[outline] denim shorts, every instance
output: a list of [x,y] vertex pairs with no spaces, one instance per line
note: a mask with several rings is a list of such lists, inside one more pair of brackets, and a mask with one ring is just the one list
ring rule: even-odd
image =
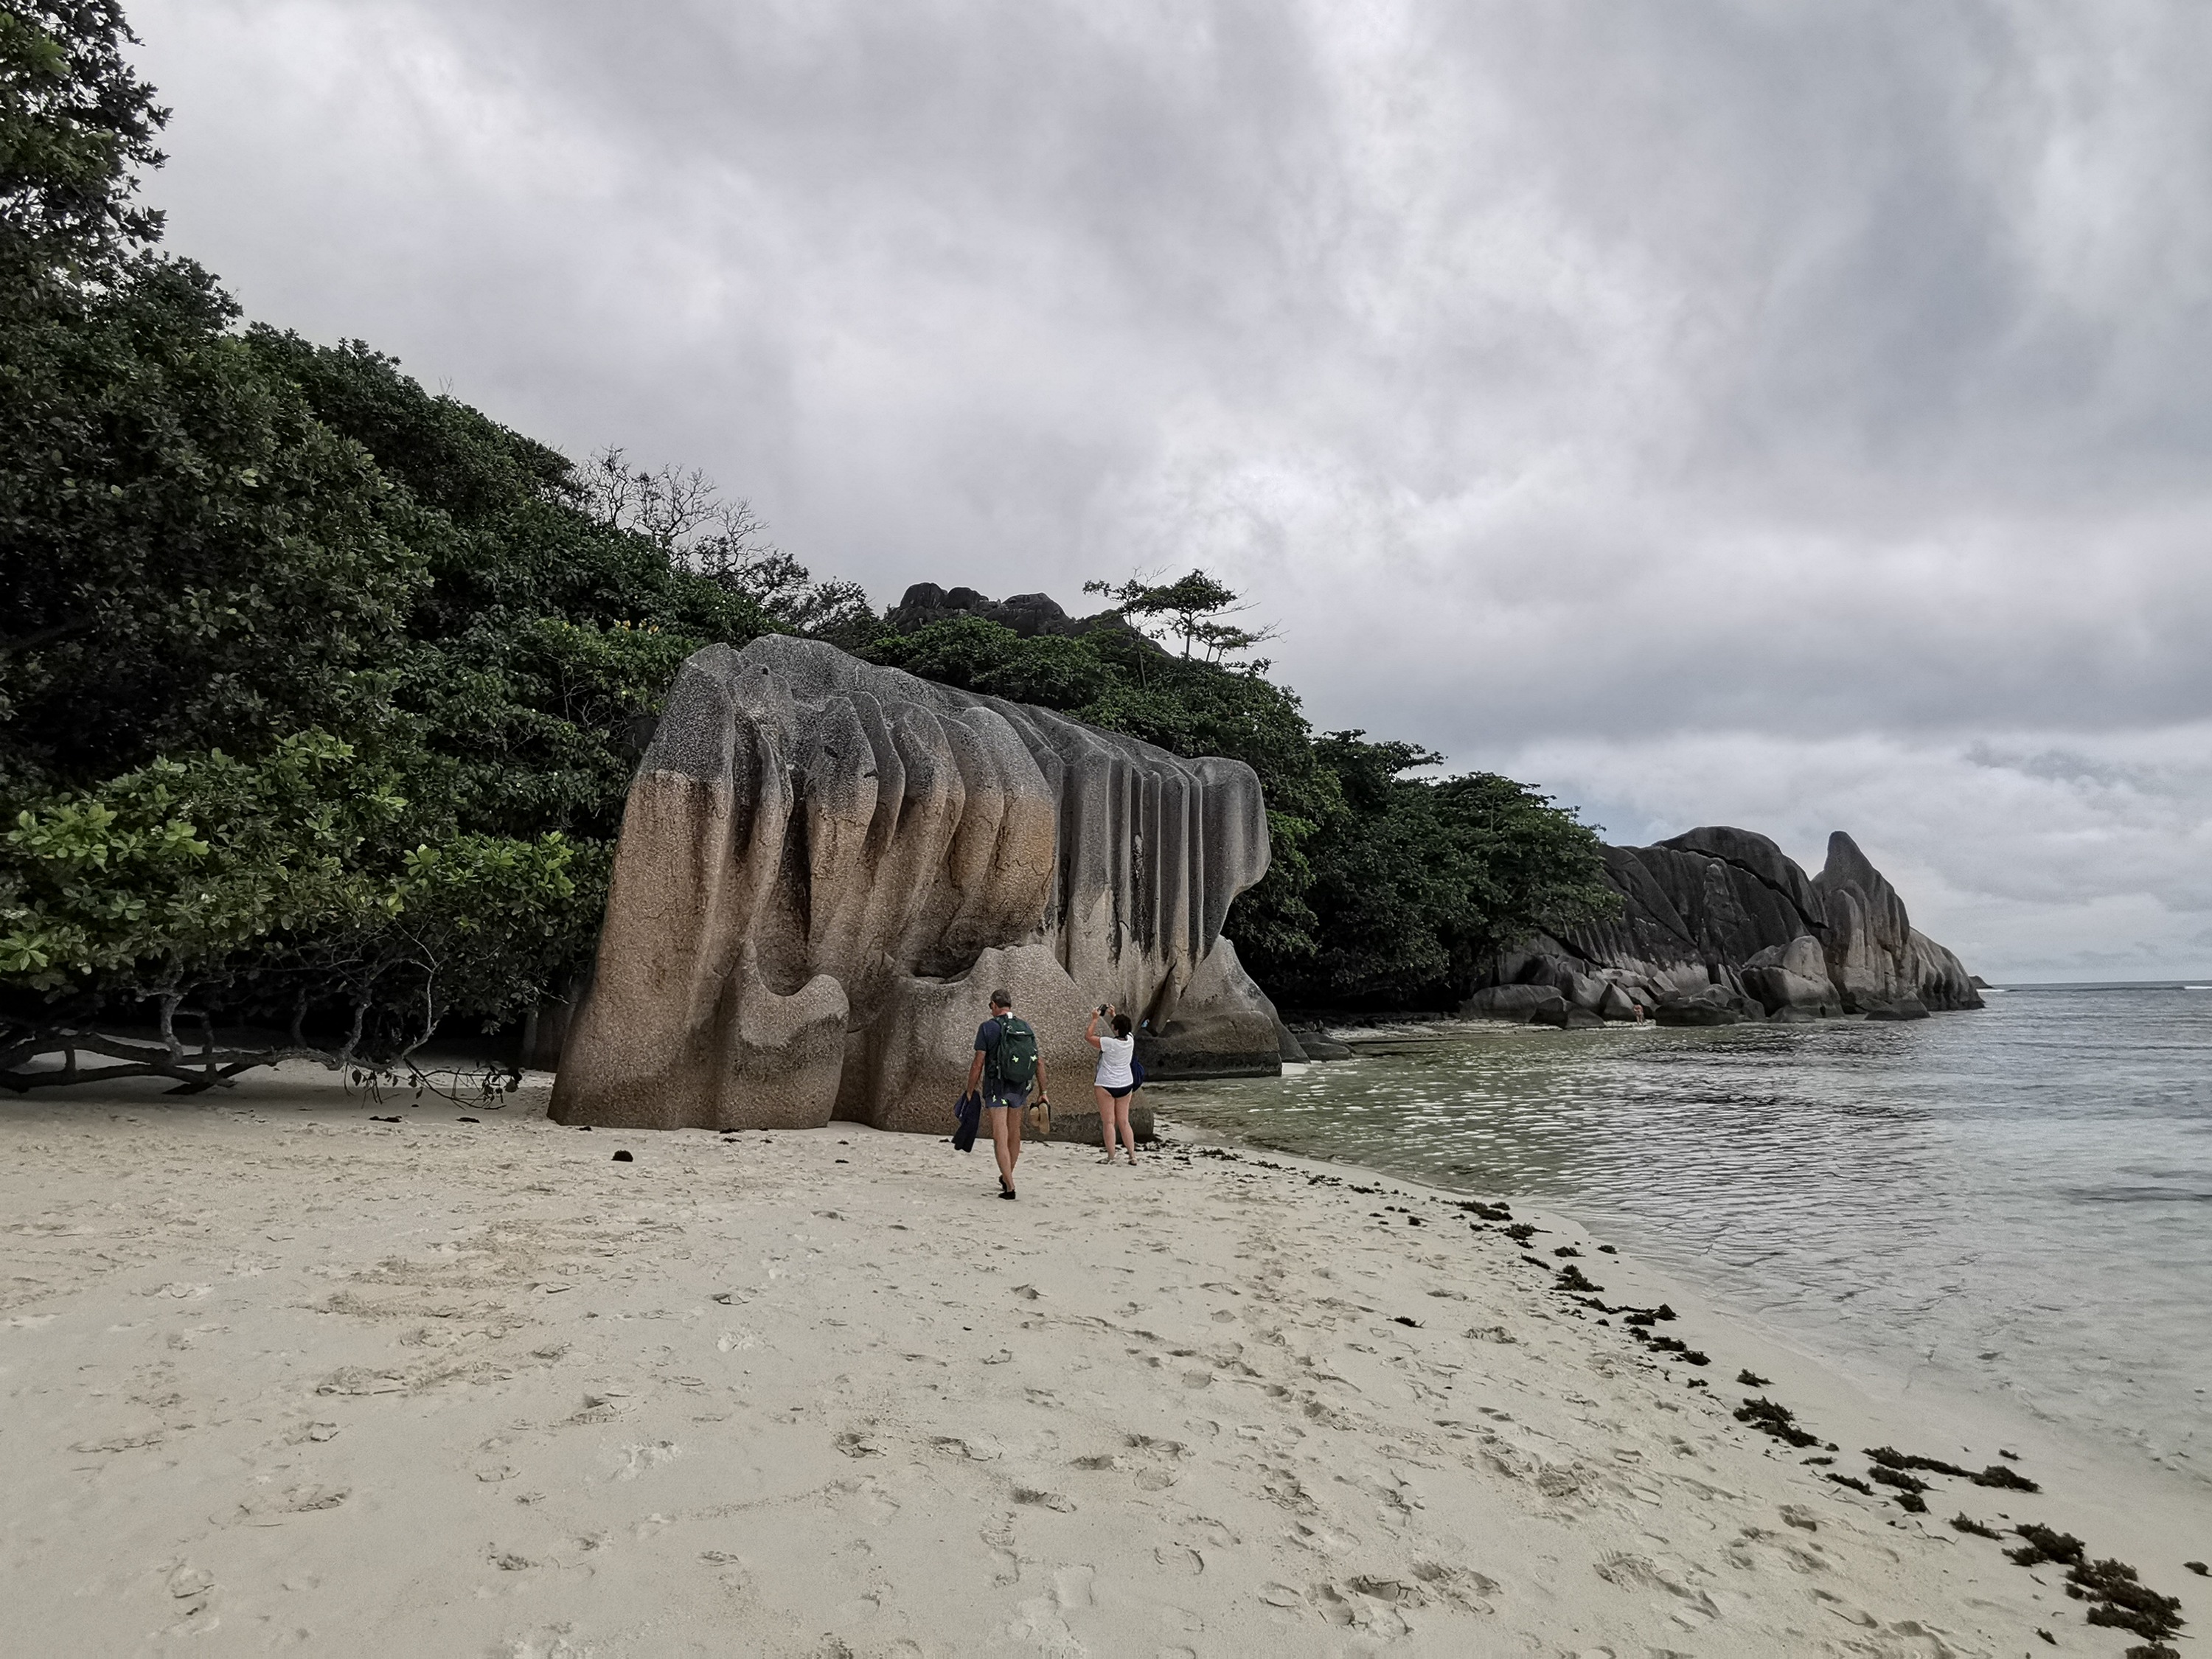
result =
[[986,1109],[1022,1109],[1027,1103],[1027,1089],[1015,1085],[988,1084],[982,1089],[982,1104]]

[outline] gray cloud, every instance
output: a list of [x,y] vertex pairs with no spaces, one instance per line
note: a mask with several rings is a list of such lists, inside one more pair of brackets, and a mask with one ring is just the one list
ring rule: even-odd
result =
[[1921,879],[1915,910],[1990,971],[2051,972],[2108,957],[2203,971],[2203,939],[2174,921],[2202,903],[2212,791],[2197,761],[2212,706],[2212,12],[2166,6],[1393,5],[586,5],[574,0],[163,0],[136,7],[146,68],[179,109],[159,197],[178,245],[222,270],[255,315],[396,350],[418,374],[578,453],[604,442],[705,467],[757,503],[786,547],[890,599],[915,579],[1060,592],[1133,566],[1219,568],[1285,626],[1275,659],[1322,722],[1387,731],[1532,778],[1640,836],[1726,817],[1811,840],[1841,823]]

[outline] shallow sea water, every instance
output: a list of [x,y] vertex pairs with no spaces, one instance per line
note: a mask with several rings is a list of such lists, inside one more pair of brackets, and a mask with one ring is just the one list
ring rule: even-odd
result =
[[1278,1079],[1155,1085],[1146,1091],[1167,1120],[1253,1144],[1362,1164],[1482,1196],[1522,1198],[1573,1214],[1600,1233],[1825,1352],[1862,1355],[1892,1372],[1927,1365],[1953,1384],[2002,1394],[2043,1416],[2212,1484],[2212,988],[2027,988],[1990,995],[1987,1010],[1898,1024],[1844,1021],[1700,1030],[1620,1027],[1577,1034],[1514,1026],[1305,1068]]

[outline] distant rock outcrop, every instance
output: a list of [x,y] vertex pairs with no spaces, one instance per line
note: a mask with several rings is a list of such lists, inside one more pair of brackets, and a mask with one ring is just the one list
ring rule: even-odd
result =
[[1529,994],[1553,990],[1571,1005],[1609,1018],[1634,1018],[1638,1008],[1669,1024],[1716,1024],[1748,1018],[1805,1019],[1849,1013],[1893,1019],[1984,1006],[1974,981],[1951,951],[1912,929],[1902,899],[1845,833],[1832,835],[1826,866],[1811,879],[1768,838],[1738,829],[1707,826],[1646,848],[1604,848],[1606,874],[1624,901],[1616,918],[1539,938],[1494,963],[1492,985],[1468,1000],[1465,1013],[1527,1019],[1539,1004]]
[[886,1128],[946,1132],[990,989],[1003,985],[1036,1029],[1062,1121],[1090,1127],[1091,1052],[1081,1041],[1088,1010],[1107,1001],[1148,1022],[1139,1051],[1159,1072],[1274,1071],[1289,1037],[1220,931],[1231,902],[1267,869],[1268,831],[1257,776],[1241,762],[1186,759],[1045,710],[939,686],[811,641],[769,636],[739,651],[710,646],[682,669],[629,799],[594,975],[568,1031],[551,1113],[557,1121],[639,1127],[782,1127],[853,1120]]
[[911,633],[938,622],[970,616],[998,623],[1026,638],[1045,635],[1079,635],[1103,629],[1124,634],[1158,649],[1156,643],[1128,623],[1119,613],[1110,611],[1084,617],[1071,617],[1059,603],[1045,593],[1018,594],[999,601],[963,586],[947,590],[932,582],[910,585],[899,603],[886,613],[886,622],[900,633]]

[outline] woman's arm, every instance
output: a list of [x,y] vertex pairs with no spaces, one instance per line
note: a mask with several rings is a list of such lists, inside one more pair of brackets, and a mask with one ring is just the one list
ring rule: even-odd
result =
[[1085,1040],[1095,1048],[1099,1048],[1101,1045],[1097,1032],[1098,1021],[1102,1015],[1094,1010],[1090,1018],[1085,1036]]

